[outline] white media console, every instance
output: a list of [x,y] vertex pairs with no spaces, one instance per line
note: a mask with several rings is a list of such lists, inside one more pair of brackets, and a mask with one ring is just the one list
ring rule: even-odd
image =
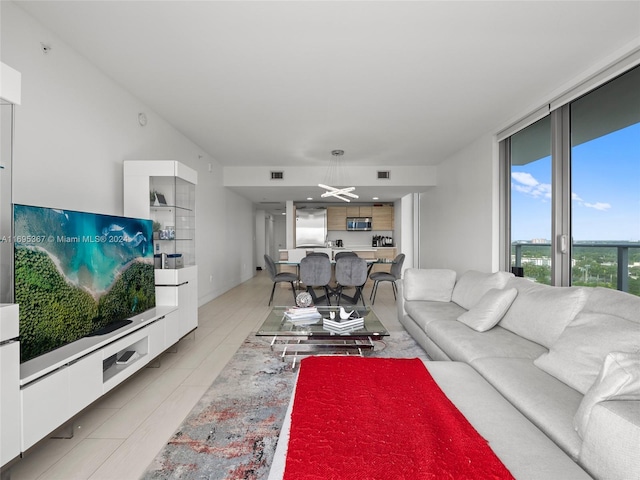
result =
[[[19,363],[18,324],[18,305],[0,305],[0,421],[2,426],[0,437],[0,466],[4,465],[68,422],[85,408],[149,363],[197,327],[197,266],[171,270],[156,270],[156,307],[131,319],[131,323],[110,333],[81,339],[21,364]],[[135,352],[130,360],[122,364],[116,361],[126,351]]]
[[[20,451],[24,452],[40,440],[56,430],[89,405],[149,363],[197,327],[197,311],[195,317],[190,311],[194,305],[197,310],[196,268],[182,272],[184,281],[176,299],[162,292],[162,287],[157,288],[157,307],[130,319],[131,323],[113,332],[98,336],[84,338],[24,363],[20,367],[21,441]],[[136,352],[127,363],[121,364],[116,361],[126,351]]]

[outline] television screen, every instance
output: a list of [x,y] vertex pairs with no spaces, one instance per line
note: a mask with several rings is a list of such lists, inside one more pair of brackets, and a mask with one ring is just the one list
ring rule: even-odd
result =
[[111,326],[123,324],[129,318],[155,307],[155,291],[153,253],[152,220],[145,220],[24,205],[14,205],[14,278],[15,302],[19,304],[21,355],[21,363],[84,337],[109,330]]

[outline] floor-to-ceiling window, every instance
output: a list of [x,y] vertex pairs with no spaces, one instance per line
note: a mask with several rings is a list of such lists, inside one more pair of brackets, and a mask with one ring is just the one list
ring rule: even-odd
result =
[[572,284],[616,288],[640,295],[640,201],[640,66],[575,101],[570,104],[572,213],[571,217],[572,247]]
[[525,276],[541,283],[550,284],[551,278],[551,187],[552,175],[550,117],[547,116],[510,137],[510,150],[511,164],[510,173],[511,195],[511,267],[521,267]]
[[[503,166],[509,173],[509,182],[505,182],[506,193],[503,197],[510,202],[507,222],[511,265],[532,280],[546,284],[600,286],[618,289],[640,295],[640,88],[640,66],[622,75],[551,112],[540,120],[514,133],[502,141]],[[562,198],[570,199],[570,206],[564,207]]]

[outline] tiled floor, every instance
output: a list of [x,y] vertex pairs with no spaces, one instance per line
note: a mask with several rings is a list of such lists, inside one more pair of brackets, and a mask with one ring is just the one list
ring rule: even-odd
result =
[[[44,439],[2,473],[2,480],[36,480],[51,479],[70,480],[97,479],[134,480],[140,476],[229,360],[249,333],[256,330],[265,318],[270,308],[267,304],[272,284],[265,272],[261,272],[251,280],[227,292],[199,309],[199,326],[197,330],[180,341],[172,351],[162,354],[158,368],[145,368],[77,416],[73,421],[74,435],[72,439]],[[404,328],[398,323],[396,309],[390,283],[380,285],[374,308],[377,314],[389,331],[400,331]],[[274,304],[288,304],[291,300],[289,290],[276,288]],[[368,285],[365,290],[367,302],[370,289]]]

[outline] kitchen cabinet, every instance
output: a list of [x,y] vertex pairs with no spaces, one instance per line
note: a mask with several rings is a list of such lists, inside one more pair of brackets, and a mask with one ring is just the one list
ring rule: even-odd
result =
[[372,215],[373,206],[360,206],[359,209],[359,216],[362,217],[371,217]]
[[346,217],[372,217],[372,206],[347,206],[346,209],[347,210]]
[[342,206],[340,207],[327,207],[327,230],[342,231],[346,231],[347,207]]
[[394,229],[394,207],[391,205],[384,205],[380,206],[372,206],[372,230],[377,230],[390,231]]

